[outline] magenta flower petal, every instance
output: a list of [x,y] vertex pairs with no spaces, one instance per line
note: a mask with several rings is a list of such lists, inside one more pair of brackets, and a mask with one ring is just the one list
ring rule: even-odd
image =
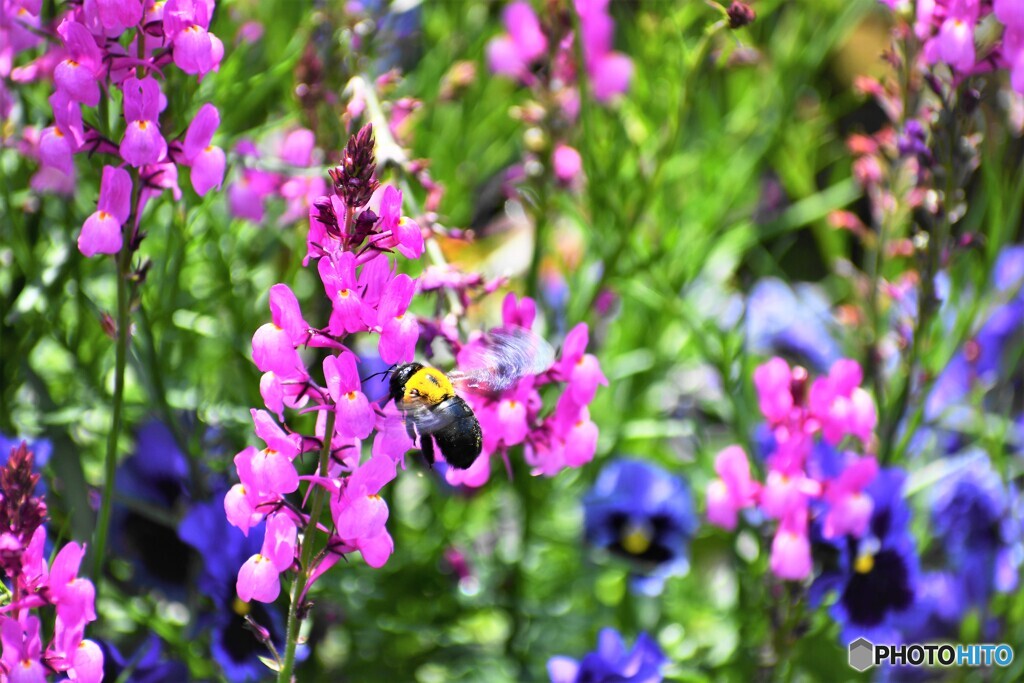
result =
[[200,108],[187,129],[184,142],[183,149],[186,159],[193,160],[196,156],[209,147],[220,122],[219,112],[214,105],[207,103]]
[[213,46],[210,34],[200,26],[192,24],[177,34],[173,41],[173,61],[184,72],[191,75],[204,74],[211,70],[214,64],[213,53]]
[[941,59],[960,72],[969,72],[975,64],[974,25],[958,17],[949,17],[943,23],[937,36],[939,52]]
[[87,67],[73,59],[68,58],[59,63],[54,70],[53,76],[56,87],[74,101],[83,103],[88,106],[95,106],[99,104],[100,91],[97,79]]
[[190,178],[194,189],[199,196],[204,196],[212,189],[221,187],[225,173],[226,159],[224,151],[219,147],[208,147],[197,155],[192,161]]
[[252,462],[253,476],[259,490],[280,495],[293,492],[298,489],[299,483],[298,475],[292,462],[278,451],[266,449],[257,453]]
[[136,120],[129,123],[126,128],[119,150],[120,155],[125,161],[133,166],[138,167],[149,164],[155,164],[159,162],[165,157],[167,150],[166,142],[160,132],[157,124],[149,120]]
[[287,513],[273,514],[268,519],[261,554],[269,560],[278,572],[284,572],[290,567],[295,559],[297,536],[297,529],[295,523]]
[[530,4],[526,2],[515,2],[507,5],[503,13],[503,19],[520,57],[524,62],[529,63],[543,55],[547,49],[547,40],[541,29],[540,23]]
[[383,530],[389,514],[387,505],[380,496],[375,494],[358,496],[350,499],[346,493],[343,499],[345,503],[340,509],[335,519],[338,535],[344,539],[357,541],[362,538],[377,535]]
[[627,90],[633,73],[633,65],[631,60],[626,56],[620,53],[613,52],[604,55],[593,61],[588,70],[595,99],[601,102],[607,101],[616,95],[623,93]]
[[415,354],[415,346],[418,339],[419,329],[415,319],[410,315],[402,315],[385,321],[378,347],[381,359],[388,364],[412,361]]
[[253,507],[248,498],[245,486],[241,484],[235,484],[225,496],[224,505],[227,519],[232,525],[238,528],[247,536],[250,528],[260,520],[260,516]]
[[572,147],[561,143],[555,146],[552,156],[552,163],[556,177],[563,182],[569,182],[575,179],[579,174],[582,168],[582,160],[578,151]]
[[491,71],[497,74],[514,77],[526,71],[526,65],[517,46],[511,37],[507,35],[502,35],[491,40],[487,45],[486,49],[488,64]]
[[288,133],[281,147],[280,154],[281,160],[290,165],[301,168],[310,166],[312,162],[312,157],[315,146],[315,136],[312,130],[301,128]]
[[120,251],[123,243],[122,226],[108,213],[101,211],[96,211],[84,223],[77,242],[80,252],[87,257],[91,257],[97,254],[114,254]]
[[368,495],[377,493],[382,487],[394,479],[396,475],[396,464],[391,458],[375,456],[360,467],[352,474],[347,486],[346,492],[351,491],[353,495]]
[[278,283],[271,287],[269,298],[269,303],[273,322],[285,331],[294,342],[303,339],[309,330],[309,326],[303,318],[300,306],[294,293],[286,284]]
[[125,29],[139,24],[143,14],[142,3],[138,0],[96,0],[96,4],[100,21],[105,29],[115,30],[119,33]]
[[266,603],[270,603],[276,600],[280,593],[280,574],[269,559],[260,554],[252,555],[244,564],[239,571],[236,583],[236,590],[239,598],[246,603],[252,600]]
[[385,565],[394,549],[393,539],[385,528],[379,535],[366,539],[361,539],[357,545],[362,555],[368,566],[375,568],[379,568]]

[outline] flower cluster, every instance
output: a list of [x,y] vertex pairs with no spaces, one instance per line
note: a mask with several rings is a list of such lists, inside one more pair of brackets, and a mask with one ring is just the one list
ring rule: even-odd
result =
[[608,550],[633,562],[641,572],[632,579],[633,589],[652,594],[659,594],[666,578],[686,573],[689,567],[688,545],[698,525],[689,488],[683,481],[657,466],[634,460],[614,460],[602,470],[593,488],[583,500],[585,516],[585,535],[588,543]]
[[[94,607],[95,589],[88,579],[78,577],[78,570],[85,553],[85,547],[73,542],[64,545],[48,566],[45,550],[47,509],[42,499],[34,495],[39,476],[33,472],[33,454],[23,442],[12,454],[0,472],[0,565],[7,579],[11,599],[0,608],[0,639],[3,645],[0,665],[5,679],[29,682],[44,681],[50,673],[64,674],[77,681],[98,683],[103,678],[103,654],[97,644],[83,638],[86,625],[97,618]],[[52,605],[56,615],[52,628],[52,638],[44,650],[40,632],[41,624],[36,609]]]
[[[1024,9],[1017,0],[994,0],[988,3],[977,0],[923,0],[913,3],[908,0],[881,0],[894,10],[909,11],[913,5],[913,32],[923,44],[923,58],[927,64],[945,63],[962,76],[998,68],[1009,69],[1012,88],[1024,94]],[[990,35],[992,28],[980,28],[990,16],[994,18],[1003,37],[993,43],[977,34],[980,30]]]
[[[528,2],[518,1],[507,5],[503,13],[503,19],[507,32],[491,40],[487,47],[488,63],[493,72],[514,78],[526,85],[534,84],[536,77],[530,71],[531,67],[549,55],[549,45],[558,46],[550,61],[554,70],[551,78],[569,88],[564,103],[573,119],[578,111],[578,93],[572,91],[572,84],[576,83],[578,65],[575,58],[575,33],[554,21],[548,26],[543,26]],[[609,0],[576,0],[573,7],[579,16],[580,36],[585,70],[595,98],[602,103],[627,90],[632,74],[632,62],[626,55],[612,50],[614,23],[608,11]]]
[[[629,57],[612,49],[614,24],[608,10],[609,0],[575,0],[574,9],[578,16],[579,36],[568,17],[555,14],[542,23],[528,2],[518,1],[506,6],[502,17],[507,32],[492,39],[487,45],[487,58],[491,72],[511,78],[530,88],[535,100],[520,110],[525,123],[535,126],[543,122],[547,111],[559,112],[562,119],[571,124],[577,119],[580,110],[579,73],[585,71],[590,94],[597,102],[606,103],[627,90],[632,76],[633,64]],[[551,144],[549,164],[558,182],[568,184],[579,178],[582,168],[582,158],[577,150],[563,140]],[[540,151],[539,135],[525,138],[532,152]],[[550,64],[548,69],[533,69],[542,61]],[[582,52],[583,64],[577,58],[577,39]]]
[[312,131],[304,128],[298,128],[290,131],[272,147],[272,151],[263,151],[250,140],[239,141],[234,149],[242,163],[238,178],[229,184],[227,191],[229,211],[234,217],[262,223],[265,216],[267,202],[270,197],[279,196],[285,201],[285,209],[279,219],[280,224],[288,224],[305,217],[310,204],[327,191],[326,183],[320,175],[304,175],[303,171],[313,167],[316,159],[315,139]]
[[879,470],[874,456],[859,456],[853,448],[870,452],[877,419],[875,407],[869,394],[861,386],[861,369],[855,361],[843,359],[834,363],[828,375],[810,382],[805,368],[791,366],[781,358],[774,358],[755,369],[754,378],[760,407],[769,427],[766,464],[768,470],[763,483],[752,479],[748,457],[740,446],[729,446],[716,456],[715,467],[718,477],[707,487],[707,516],[712,523],[730,530],[736,528],[739,510],[756,506],[765,517],[779,521],[772,545],[770,567],[778,577],[796,581],[810,576],[812,565],[809,525],[813,514],[819,517],[824,538],[831,539],[846,535],[860,538],[867,530],[873,507],[872,498],[863,492]]
[[620,634],[611,628],[604,628],[598,635],[597,649],[578,660],[563,656],[551,657],[547,666],[551,683],[611,683],[615,682],[656,683],[662,680],[662,668],[668,660],[655,641],[643,632],[639,635],[633,647],[627,650]]
[[[224,52],[222,42],[208,30],[214,8],[213,0],[114,0],[107,2],[75,3],[59,18],[54,33],[58,38],[39,59],[14,73],[22,81],[51,75],[56,90],[50,98],[55,123],[40,132],[34,151],[42,164],[33,181],[33,188],[71,194],[77,186],[74,155],[100,153],[118,158],[118,163],[104,166],[97,210],[85,221],[77,244],[84,255],[117,253],[123,244],[123,226],[133,214],[136,224],[131,233],[132,244],[138,239],[137,221],[148,200],[169,188],[179,200],[178,166],[189,167],[192,186],[200,196],[221,185],[225,167],[225,152],[210,143],[219,124],[219,112],[209,103],[200,108],[180,139],[168,141],[161,126],[161,114],[168,105],[158,78],[166,78],[165,70],[171,63],[186,74],[202,77],[218,68]],[[28,47],[36,43],[21,32],[39,25],[40,3],[16,3],[17,46]],[[120,132],[106,129],[109,117],[103,107],[120,101],[124,124]],[[84,117],[99,124],[97,128],[83,123],[83,107],[99,108],[100,115]],[[116,88],[121,92],[120,100],[113,94]],[[132,176],[124,167],[135,169]]]
[[[252,410],[256,433],[266,448],[246,448],[234,458],[240,482],[229,491],[224,501],[227,518],[245,533],[265,519],[264,544],[240,569],[236,589],[243,600],[273,601],[280,593],[280,574],[296,565],[299,529],[320,523],[289,499],[303,480],[328,495],[331,523],[327,545],[310,566],[307,587],[344,554],[358,550],[370,566],[382,567],[394,549],[386,524],[389,509],[378,492],[396,476],[399,463],[415,444],[395,404],[374,405],[363,392],[357,355],[344,344],[352,334],[376,336],[376,349],[383,364],[412,362],[423,329],[449,343],[452,353],[460,359],[473,354],[482,341],[461,342],[453,315],[440,320],[417,319],[409,310],[419,281],[393,269],[389,254],[417,260],[425,250],[424,233],[415,221],[402,215],[402,191],[377,181],[373,131],[368,124],[350,139],[340,165],[330,171],[333,193],[315,200],[309,210],[309,230],[305,265],[314,260],[332,311],[325,327],[315,328],[304,319],[296,297],[286,284],[270,288],[271,321],[253,335],[253,361],[263,373],[261,391],[267,410]],[[491,455],[525,443],[526,458],[539,473],[552,474],[567,466],[578,466],[592,458],[598,433],[586,409],[603,377],[594,357],[586,353],[587,329],[582,325],[567,338],[557,363],[485,398],[469,397],[483,430],[483,453],[468,470],[447,469],[449,482],[482,485],[489,476]],[[316,410],[318,416],[314,435],[304,436],[278,425],[286,409]],[[505,325],[529,329],[534,319],[533,301],[506,298],[504,313]],[[331,456],[316,476],[300,477],[293,461],[302,454],[318,450]],[[566,387],[554,411],[541,418],[540,385],[565,382]],[[300,351],[304,347],[327,349],[319,383],[308,370]],[[372,438],[371,458],[362,460],[362,444]]]

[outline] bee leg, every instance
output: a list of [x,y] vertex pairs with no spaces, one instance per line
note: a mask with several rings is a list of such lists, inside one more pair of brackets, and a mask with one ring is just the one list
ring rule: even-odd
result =
[[422,434],[420,437],[420,442],[421,450],[430,468],[432,469],[435,459],[433,437],[429,434]]

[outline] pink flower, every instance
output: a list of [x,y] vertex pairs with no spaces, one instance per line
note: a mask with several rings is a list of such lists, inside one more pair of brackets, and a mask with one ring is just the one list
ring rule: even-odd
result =
[[191,168],[191,182],[197,194],[203,196],[211,189],[220,188],[223,181],[226,162],[224,151],[219,147],[212,146],[212,139],[220,120],[218,111],[214,105],[207,103],[202,106],[189,126],[185,136],[183,151],[187,163]]
[[343,438],[366,439],[373,430],[376,420],[376,414],[370,406],[367,397],[361,392],[361,382],[356,366],[356,356],[348,351],[343,351],[337,356],[328,356],[323,363],[324,374],[329,394],[334,401],[337,418],[335,430]]
[[23,617],[23,622],[9,617],[0,617],[0,641],[3,645],[0,660],[8,673],[11,683],[45,683],[47,679],[47,670],[40,660],[42,647],[39,635],[39,619],[33,616]]
[[173,43],[173,62],[185,73],[202,75],[216,68],[223,54],[223,44],[208,32],[210,19],[209,10],[212,3],[208,4],[202,0],[168,0],[163,10],[163,22],[166,38]]
[[159,114],[165,103],[158,83],[151,75],[141,79],[130,77],[123,83],[124,99],[124,115],[128,123],[120,147],[120,154],[125,161],[136,167],[159,162],[167,155],[167,144],[159,130]]
[[346,250],[336,257],[329,255],[319,259],[317,266],[326,293],[332,304],[332,311],[328,328],[330,334],[340,336],[345,334],[363,331],[367,328],[362,316],[363,304],[357,285],[355,271],[355,254]]
[[849,463],[842,473],[826,486],[824,498],[830,505],[823,524],[823,536],[828,539],[848,534],[858,537],[864,536],[873,510],[873,499],[863,491],[877,475],[878,465],[874,457],[855,458],[852,454],[848,454]]
[[806,529],[807,525],[806,510],[796,513],[783,519],[776,533],[772,543],[769,564],[773,573],[782,579],[798,581],[807,578],[812,570],[812,561],[810,543]]
[[407,313],[408,308],[415,290],[415,280],[404,274],[398,274],[387,286],[382,294],[376,313],[376,329],[380,329],[381,335],[378,347],[381,359],[386,363],[408,362],[413,359],[419,332],[415,317]]
[[77,624],[94,621],[96,617],[94,609],[95,590],[93,584],[87,579],[77,577],[77,573],[85,553],[85,547],[73,542],[64,546],[54,559],[50,569],[49,580],[49,589],[59,617],[66,624]]
[[259,602],[270,603],[274,602],[280,594],[280,571],[269,558],[260,553],[250,557],[242,566],[239,571],[236,583],[236,591],[239,598],[244,602],[255,600]]
[[78,247],[85,256],[90,257],[98,253],[107,254],[117,253],[122,247],[122,226],[127,221],[131,211],[130,206],[132,187],[132,181],[127,171],[111,166],[104,166],[100,187],[100,194],[96,212],[86,219],[78,239]]
[[390,237],[380,240],[376,243],[383,248],[394,248],[405,257],[412,259],[418,259],[424,252],[424,242],[421,230],[416,223],[401,215],[402,201],[402,192],[389,185],[384,188],[380,206],[380,215],[381,227],[391,233]]
[[788,418],[793,407],[793,397],[791,391],[792,374],[788,363],[781,358],[776,357],[756,368],[753,377],[754,383],[757,390],[759,406],[762,412],[770,423],[779,423],[784,421]]
[[573,181],[580,174],[582,167],[582,160],[578,151],[572,147],[560,143],[556,145],[552,155],[552,162],[556,178],[565,183]]
[[538,19],[531,6],[525,2],[515,2],[507,5],[503,13],[503,19],[508,33],[498,37],[489,42],[487,48],[488,61],[492,71],[496,73],[516,77],[524,75],[530,65],[547,51],[547,40],[542,30]]
[[270,288],[270,306],[272,314],[272,322],[262,325],[254,334],[252,342],[253,360],[260,370],[266,372],[271,371],[286,376],[291,376],[300,371],[304,371],[304,365],[295,347],[309,341],[309,326],[303,318],[295,295],[287,285],[279,283]]
[[68,17],[63,20],[57,29],[67,51],[68,57],[58,64],[54,71],[54,81],[58,90],[63,91],[71,100],[95,107],[99,102],[100,93],[98,81],[104,71],[103,54],[91,33],[81,24]]
[[138,0],[95,0],[100,22],[109,35],[116,36],[121,34],[125,29],[138,25],[143,15],[142,3]]
[[359,549],[368,565],[377,568],[384,565],[393,550],[393,542],[385,527],[389,515],[387,505],[378,494],[379,490],[396,476],[395,460],[383,455],[377,455],[356,469],[344,482],[344,486],[331,501],[331,508],[338,535],[347,543]]
[[738,446],[730,446],[720,451],[715,460],[715,469],[719,477],[708,485],[706,496],[708,521],[713,524],[731,530],[735,528],[738,520],[738,510],[754,505],[761,486],[751,478],[749,463],[745,452]]

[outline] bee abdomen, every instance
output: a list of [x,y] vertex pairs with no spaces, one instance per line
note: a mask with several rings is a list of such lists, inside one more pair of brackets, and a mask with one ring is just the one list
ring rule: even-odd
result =
[[469,468],[482,451],[482,435],[480,425],[472,410],[462,397],[455,396],[445,400],[436,407],[435,414],[451,419],[447,425],[433,434],[434,439],[446,460],[453,467],[461,469]]

